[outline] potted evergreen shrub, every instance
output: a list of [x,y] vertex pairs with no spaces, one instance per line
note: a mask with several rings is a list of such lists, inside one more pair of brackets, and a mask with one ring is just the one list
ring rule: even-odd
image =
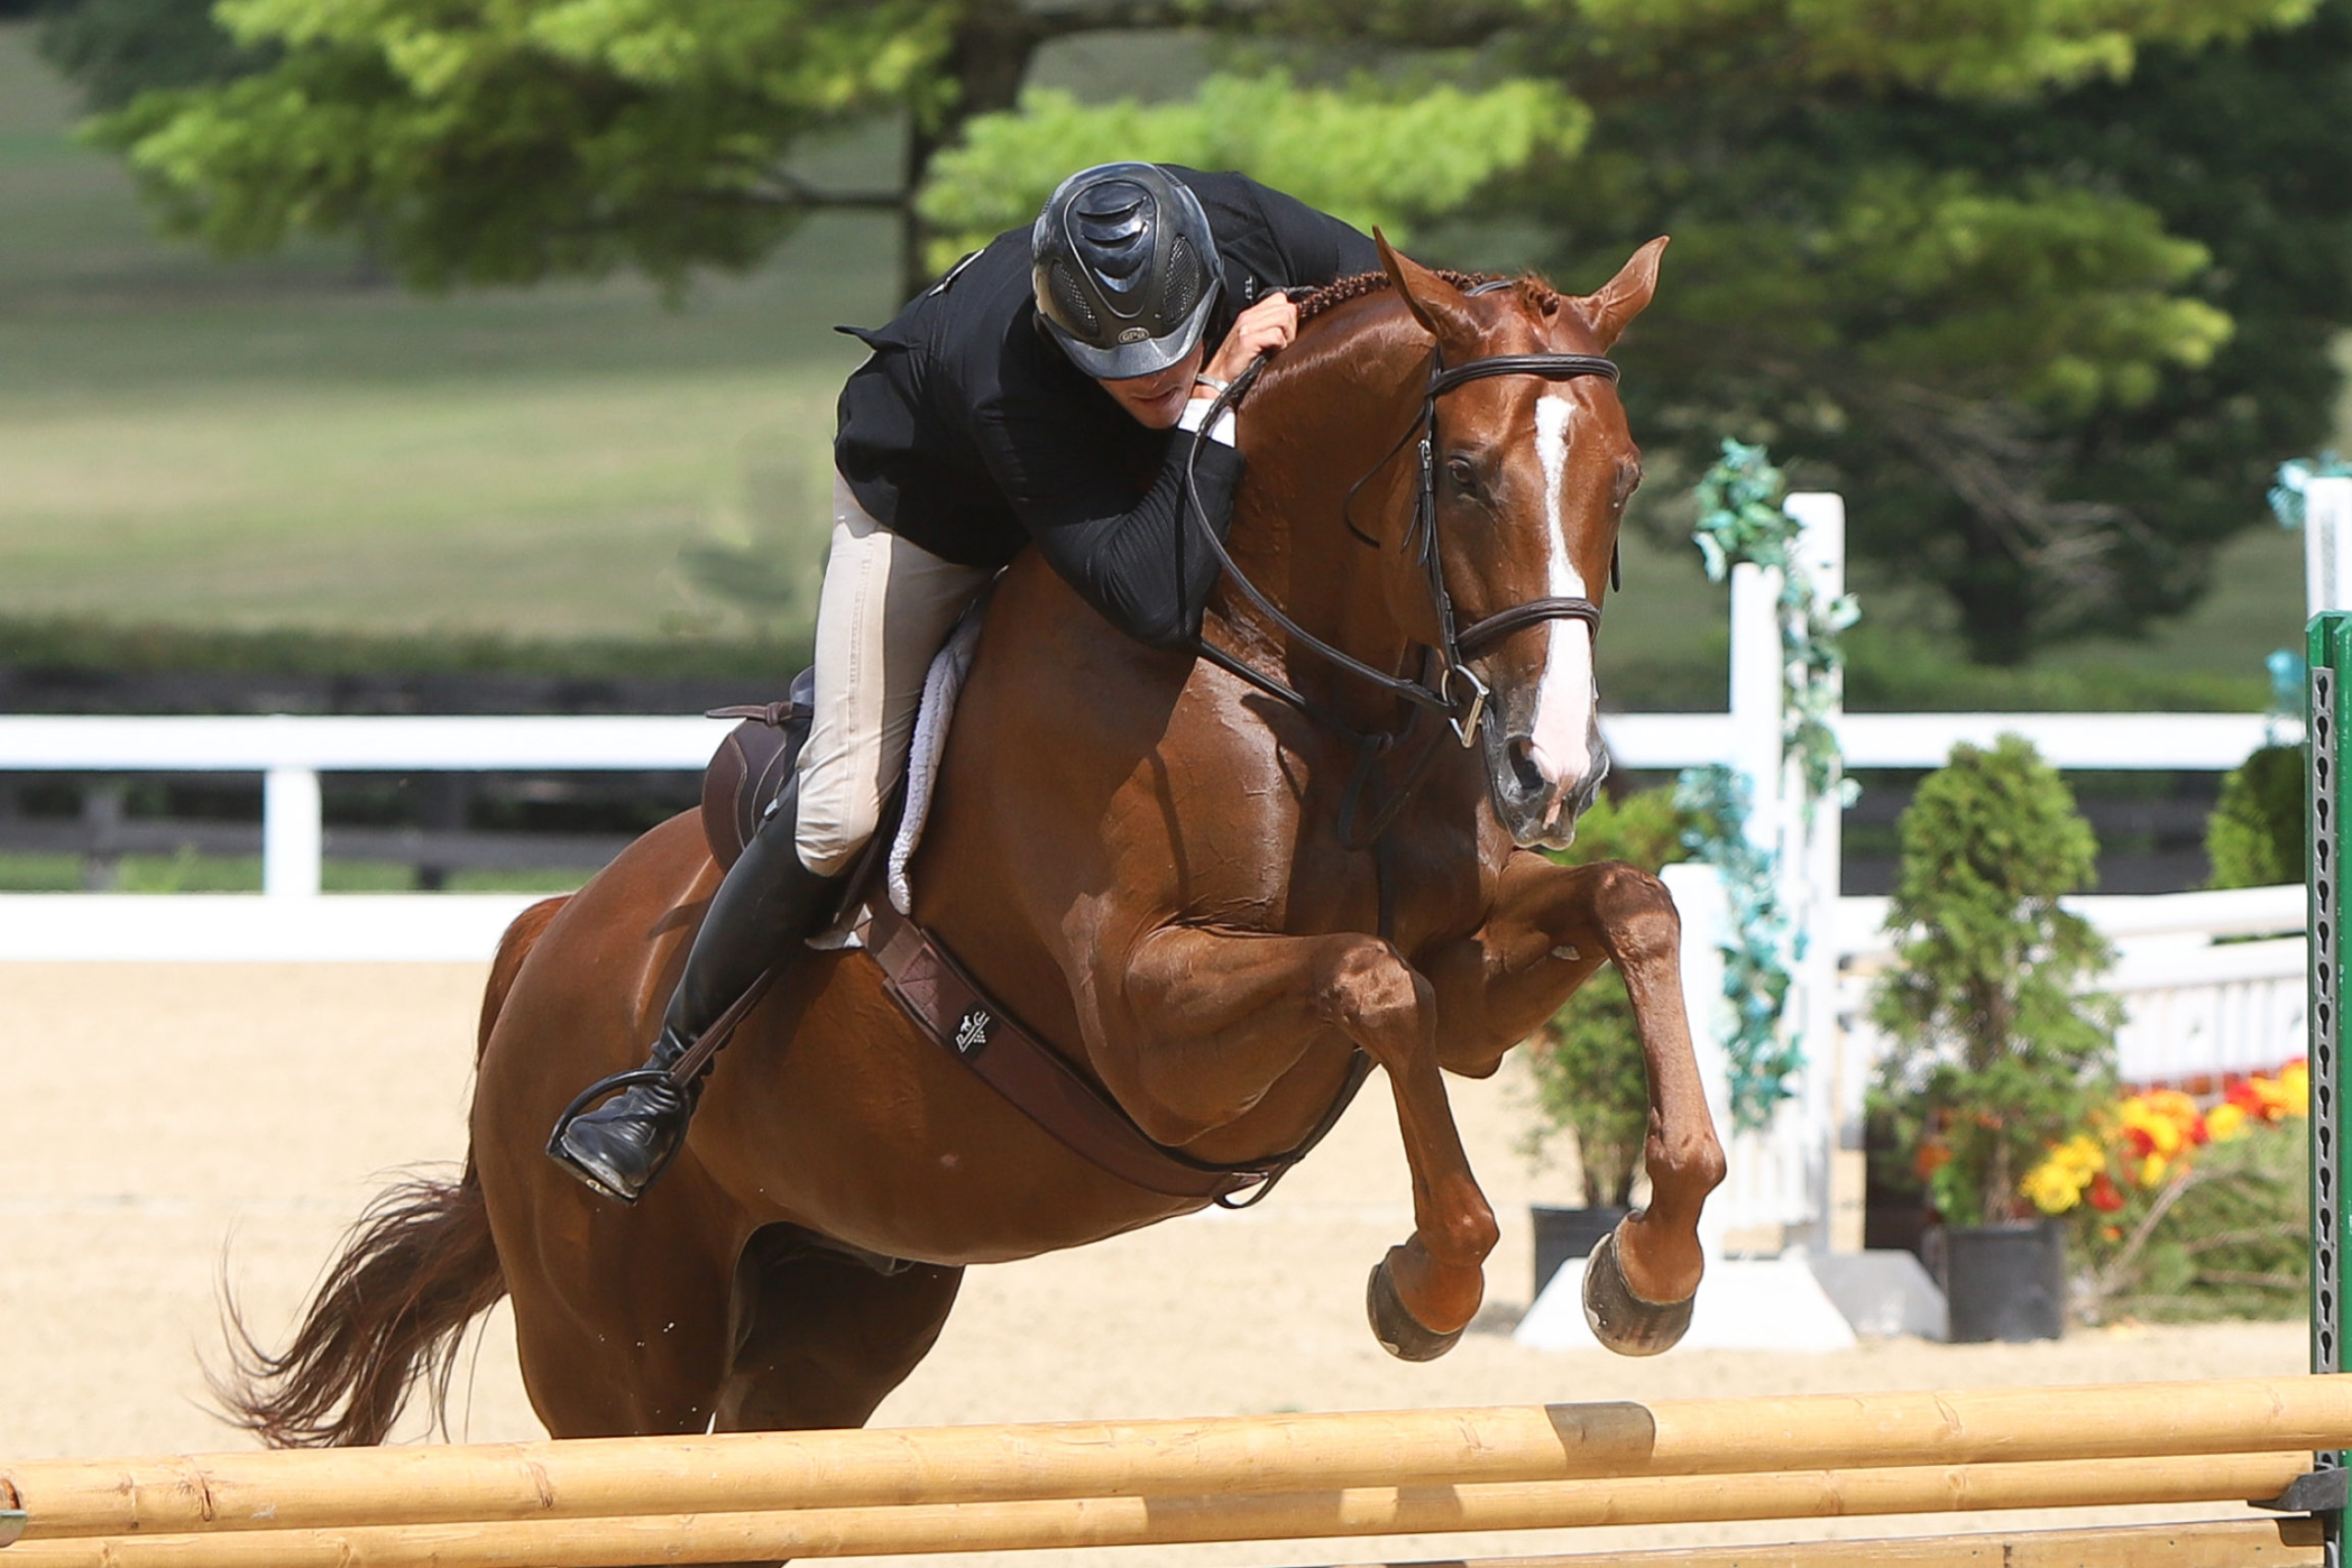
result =
[[1890,1120],[1941,1222],[1939,1258],[1954,1340],[2055,1338],[2064,1327],[2064,1232],[2041,1215],[2020,1184],[2112,1088],[2116,1003],[2081,987],[2111,956],[2087,922],[2060,908],[2059,897],[2092,882],[2097,844],[2064,784],[2021,737],[2005,736],[1988,750],[1963,744],[1922,784],[1899,821],[1900,869],[1886,926],[1897,942],[1897,964],[1874,990],[1872,1013],[1894,1044],[1879,1071],[1872,1109]]
[[[1561,1263],[1585,1258],[1629,1211],[1648,1129],[1648,1099],[1645,1064],[1630,1000],[1613,966],[1603,965],[1530,1040],[1539,1122],[1527,1142],[1530,1154],[1539,1153],[1564,1133],[1574,1136],[1584,1190],[1580,1207],[1532,1207],[1535,1241],[1534,1291],[1539,1295]],[[1596,803],[1579,821],[1575,846],[1558,858],[1576,863],[1623,861],[1652,872],[1687,855],[1679,839],[1685,825],[1676,807],[1671,785]]]

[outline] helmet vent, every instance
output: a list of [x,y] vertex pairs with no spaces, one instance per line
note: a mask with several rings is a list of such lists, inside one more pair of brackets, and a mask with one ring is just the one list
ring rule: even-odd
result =
[[1057,313],[1066,328],[1082,338],[1091,339],[1101,331],[1100,322],[1083,290],[1066,266],[1055,266],[1050,273],[1050,285]]
[[1187,240],[1180,234],[1173,240],[1168,271],[1165,314],[1171,322],[1180,322],[1189,317],[1201,297],[1203,270],[1196,254]]

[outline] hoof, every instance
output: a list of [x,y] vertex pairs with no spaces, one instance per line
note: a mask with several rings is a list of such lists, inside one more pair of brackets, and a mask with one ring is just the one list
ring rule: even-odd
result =
[[1442,1335],[1430,1330],[1412,1316],[1397,1293],[1387,1260],[1384,1258],[1372,1271],[1367,1285],[1367,1313],[1375,1338],[1389,1354],[1406,1361],[1421,1362],[1436,1359],[1453,1348],[1464,1332],[1462,1327]]
[[1625,1277],[1618,1257],[1617,1233],[1613,1230],[1596,1246],[1589,1258],[1583,1281],[1583,1303],[1588,1323],[1599,1342],[1617,1354],[1638,1357],[1660,1354],[1679,1343],[1690,1324],[1693,1298],[1665,1303],[1650,1303],[1634,1293]]

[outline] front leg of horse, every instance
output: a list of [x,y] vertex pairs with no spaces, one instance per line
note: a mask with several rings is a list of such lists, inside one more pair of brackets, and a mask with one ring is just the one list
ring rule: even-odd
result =
[[1703,1269],[1698,1221],[1706,1197],[1724,1178],[1724,1157],[1705,1101],[1682,998],[1679,966],[1680,924],[1670,896],[1658,879],[1620,862],[1566,868],[1523,852],[1507,868],[1490,919],[1475,939],[1435,961],[1451,1047],[1464,1057],[1448,1064],[1467,1071],[1489,1070],[1503,1050],[1532,1031],[1605,959],[1615,964],[1628,990],[1645,1055],[1650,1111],[1644,1160],[1652,1192],[1646,1208],[1628,1217],[1595,1253],[1586,1275],[1586,1307],[1596,1334],[1611,1348],[1634,1356],[1658,1353],[1680,1339]]
[[1476,1181],[1448,1104],[1437,1054],[1435,990],[1386,941],[1353,932],[1314,937],[1231,935],[1172,927],[1146,939],[1127,968],[1126,989],[1146,1040],[1137,1058],[1148,1097],[1196,1129],[1221,1124],[1246,1111],[1322,1030],[1336,1029],[1363,1049],[1390,1077],[1412,1182],[1416,1231],[1373,1270],[1368,1300],[1374,1330],[1384,1347],[1406,1359],[1430,1359],[1453,1347],[1476,1314],[1483,1297],[1483,1263],[1498,1238],[1492,1211]]

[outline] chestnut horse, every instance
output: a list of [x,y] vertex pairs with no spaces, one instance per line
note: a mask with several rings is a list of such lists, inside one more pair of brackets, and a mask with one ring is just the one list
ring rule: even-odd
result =
[[[1639,1017],[1653,1104],[1645,1156],[1654,1196],[1596,1255],[1594,1315],[1620,1349],[1662,1349],[1700,1281],[1699,1208],[1724,1172],[1679,1001],[1677,915],[1657,879],[1618,863],[1566,868],[1525,846],[1565,844],[1605,768],[1595,717],[1592,625],[1638,461],[1603,354],[1652,296],[1661,240],[1591,297],[1564,297],[1532,280],[1468,290],[1381,247],[1385,272],[1331,287],[1250,393],[1231,554],[1292,631],[1223,580],[1207,613],[1206,641],[1307,700],[1294,706],[1220,664],[1119,637],[1032,553],[1004,573],[986,621],[913,875],[915,919],[1156,1141],[1203,1161],[1244,1162],[1295,1146],[1327,1116],[1361,1049],[1387,1074],[1411,1170],[1415,1229],[1374,1271],[1375,1326],[1397,1354],[1435,1355],[1474,1317],[1497,1228],[1453,1123],[1440,1069],[1481,1077],[1605,961],[1618,965]],[[683,1156],[635,1208],[598,1199],[542,1153],[549,1124],[586,1082],[638,1062],[718,873],[688,815],[650,831],[574,896],[536,906],[506,934],[485,1000],[469,1164],[459,1181],[395,1188],[356,1230],[284,1356],[248,1355],[231,1404],[274,1444],[379,1441],[419,1373],[440,1374],[470,1318],[510,1292],[531,1402],[556,1436],[858,1426],[933,1345],[966,1267],[1078,1246],[1204,1206],[1135,1188],[1070,1152],[909,1021],[865,953],[808,953],[751,1012],[722,1057]],[[1379,671],[1404,671],[1453,640],[1433,580],[1469,623],[1517,605],[1582,604],[1585,618],[1514,617],[1468,665],[1490,693],[1463,737],[1302,646],[1301,629]],[[1366,815],[1396,808],[1374,847],[1350,847],[1336,827],[1360,752],[1344,729],[1406,736],[1369,771]],[[1431,368],[1501,355],[1589,356],[1577,373],[1509,367],[1437,389]],[[1413,436],[1433,405],[1430,508]],[[1435,529],[1434,570],[1415,540]]]

